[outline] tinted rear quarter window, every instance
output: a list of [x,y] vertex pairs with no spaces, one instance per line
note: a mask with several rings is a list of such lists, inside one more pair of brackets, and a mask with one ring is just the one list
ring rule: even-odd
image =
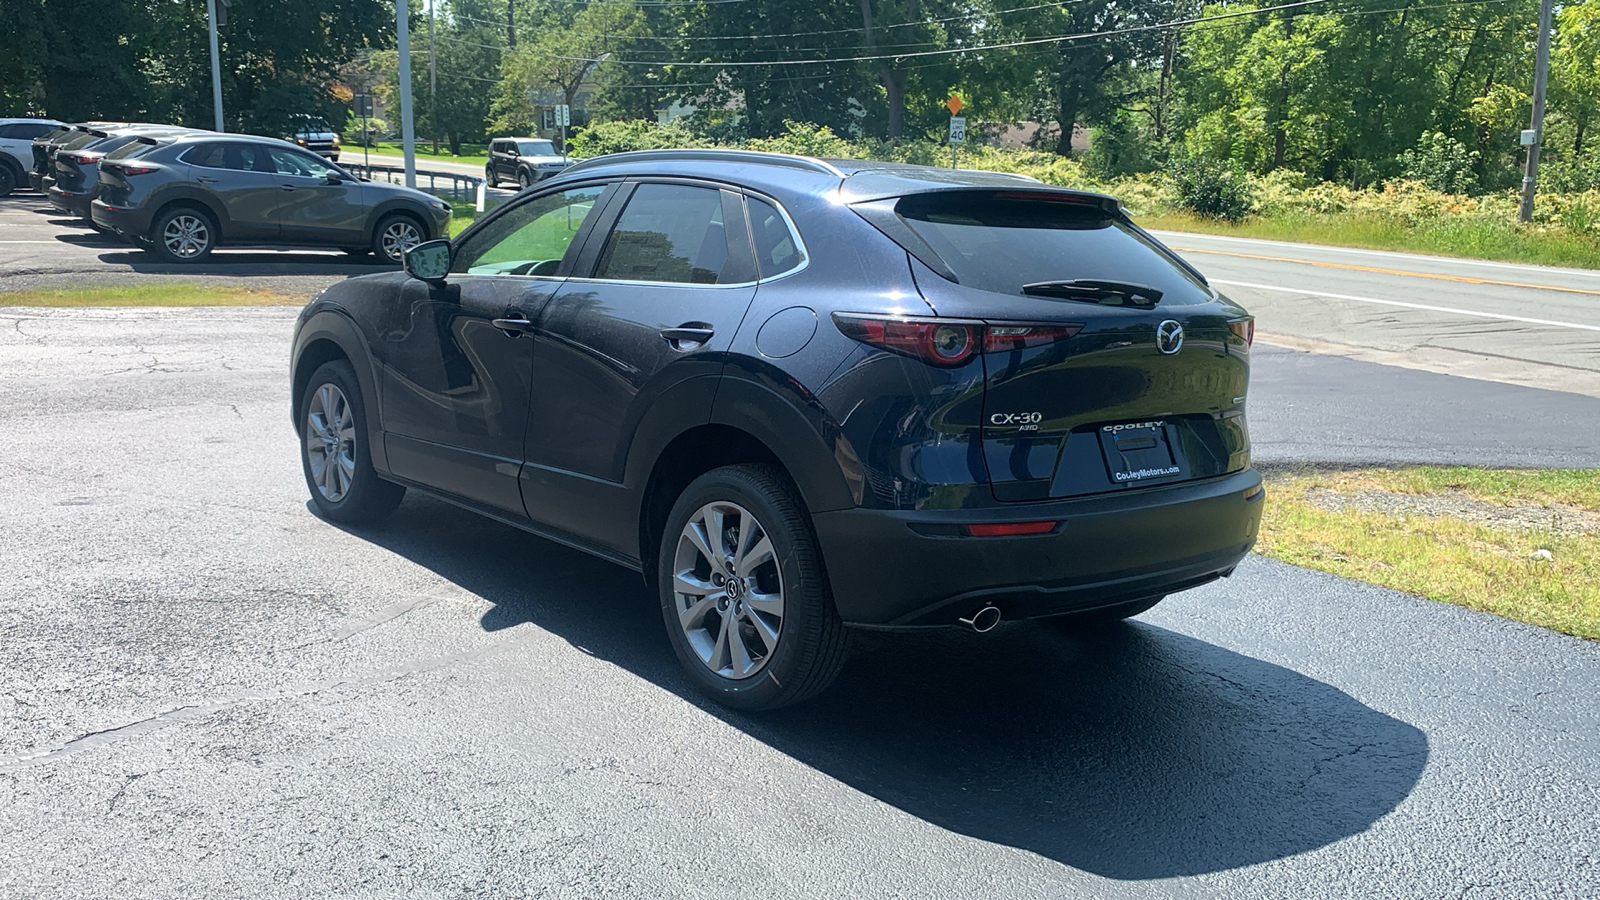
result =
[[952,191],[909,196],[899,201],[895,211],[919,237],[928,243],[963,285],[1004,294],[1021,294],[1024,285],[1041,282],[1093,279],[1141,283],[1162,291],[1166,302],[1193,303],[1209,301],[1210,290],[1124,220],[1087,199],[1028,192]]
[[157,145],[147,143],[140,141],[133,141],[107,154],[105,158],[108,161],[136,158],[154,149]]
[[746,202],[752,233],[752,238],[762,278],[768,278],[796,269],[803,260],[798,239],[792,232],[785,218],[773,204],[751,196]]

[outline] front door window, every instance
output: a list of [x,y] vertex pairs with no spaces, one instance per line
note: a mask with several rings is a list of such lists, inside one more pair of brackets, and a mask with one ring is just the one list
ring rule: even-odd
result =
[[458,247],[452,268],[453,272],[477,275],[554,275],[583,225],[593,213],[608,185],[594,185],[569,189],[534,199],[494,219]]

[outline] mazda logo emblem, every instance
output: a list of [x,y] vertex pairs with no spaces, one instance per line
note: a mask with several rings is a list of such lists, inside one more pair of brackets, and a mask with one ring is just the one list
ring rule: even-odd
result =
[[1162,322],[1156,328],[1156,344],[1159,351],[1164,354],[1175,354],[1181,349],[1184,340],[1183,327],[1178,321],[1168,319]]

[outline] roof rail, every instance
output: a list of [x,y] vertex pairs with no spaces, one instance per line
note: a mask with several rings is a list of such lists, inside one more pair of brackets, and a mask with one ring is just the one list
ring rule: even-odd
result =
[[657,161],[661,162],[691,161],[740,162],[754,164],[783,166],[843,178],[845,173],[823,160],[804,156],[758,151],[727,149],[667,149],[634,151],[604,155],[579,162],[569,167],[563,174],[586,168],[616,163]]

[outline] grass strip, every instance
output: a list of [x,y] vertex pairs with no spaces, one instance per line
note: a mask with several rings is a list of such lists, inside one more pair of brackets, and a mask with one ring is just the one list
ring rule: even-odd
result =
[[153,307],[252,306],[301,306],[309,300],[309,295],[243,287],[202,285],[184,282],[157,284],[57,290],[28,290],[12,292],[0,292],[0,306],[27,307]]
[[1600,237],[1485,220],[1446,217],[1409,223],[1398,217],[1349,212],[1329,215],[1307,214],[1256,217],[1234,223],[1173,211],[1138,217],[1137,222],[1144,228],[1372,249],[1419,253],[1466,258],[1579,268],[1600,269]]
[[1280,560],[1591,639],[1600,639],[1600,470],[1504,470],[1449,467],[1412,467],[1343,471],[1285,471],[1268,473],[1269,498],[1256,551]]

